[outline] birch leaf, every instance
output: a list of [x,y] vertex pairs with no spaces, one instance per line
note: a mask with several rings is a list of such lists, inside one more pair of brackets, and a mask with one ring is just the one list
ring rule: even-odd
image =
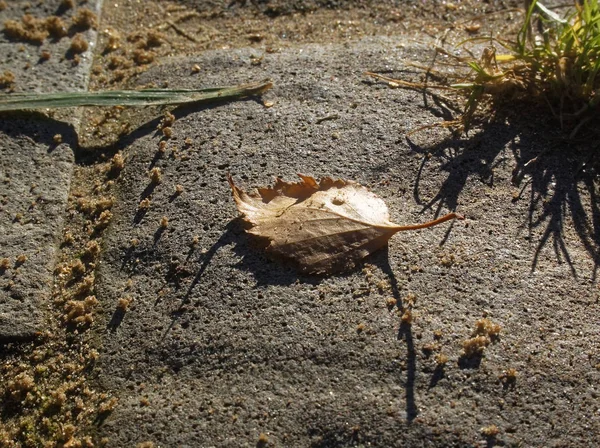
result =
[[235,185],[231,176],[228,178],[237,207],[243,218],[251,226],[248,232],[265,240],[267,253],[273,256],[290,260],[304,273],[326,273],[351,268],[359,260],[386,245],[389,239],[398,231],[415,230],[433,226],[455,218],[463,219],[459,214],[451,213],[432,221],[420,224],[399,226],[391,222],[387,206],[382,199],[358,183],[326,177],[317,182],[313,177],[299,175],[301,182],[289,183],[277,178],[274,187],[260,188],[257,193],[248,194]]

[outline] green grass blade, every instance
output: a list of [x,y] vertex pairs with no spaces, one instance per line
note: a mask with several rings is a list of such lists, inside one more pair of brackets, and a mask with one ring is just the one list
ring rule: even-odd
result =
[[529,38],[532,16],[533,13],[536,6],[537,0],[533,0],[529,6],[525,17],[524,22],[517,36],[517,44],[516,48],[517,52],[522,57],[525,53],[528,38]]
[[260,94],[272,87],[272,83],[269,79],[262,82],[234,86],[210,88],[191,90],[163,89],[156,89],[112,91],[83,92],[49,93],[16,93],[0,96],[0,111],[12,111],[30,109],[57,108],[87,106],[139,106],[178,105],[188,103],[207,103],[241,98]]
[[562,18],[557,14],[551,10],[546,7],[546,6],[539,2],[536,3],[537,8],[541,11],[552,21],[563,25],[567,24],[567,20]]

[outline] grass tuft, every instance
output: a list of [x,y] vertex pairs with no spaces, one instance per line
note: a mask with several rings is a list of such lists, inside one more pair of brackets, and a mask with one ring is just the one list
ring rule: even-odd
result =
[[561,15],[550,9],[537,0],[532,0],[523,14],[524,18],[514,41],[490,37],[469,39],[457,45],[484,40],[489,41],[490,45],[484,49],[479,60],[455,57],[442,49],[437,50],[457,59],[460,66],[469,69],[459,82],[443,85],[419,84],[388,78],[370,72],[366,74],[386,81],[391,87],[418,88],[449,88],[456,92],[463,92],[467,97],[462,114],[458,119],[438,124],[462,132],[467,132],[476,114],[489,99],[496,103],[508,101],[511,105],[520,100],[549,106],[552,113],[559,121],[562,128],[572,139],[583,133],[585,139],[590,139],[599,130],[600,80],[600,8],[598,0],[588,0],[578,3]]

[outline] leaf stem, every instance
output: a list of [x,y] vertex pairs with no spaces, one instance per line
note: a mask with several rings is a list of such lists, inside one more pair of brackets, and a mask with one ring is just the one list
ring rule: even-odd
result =
[[453,219],[457,219],[461,220],[466,219],[461,215],[453,212],[444,216],[429,222],[419,224],[403,226],[395,226],[393,230],[399,231],[416,230],[431,227]]

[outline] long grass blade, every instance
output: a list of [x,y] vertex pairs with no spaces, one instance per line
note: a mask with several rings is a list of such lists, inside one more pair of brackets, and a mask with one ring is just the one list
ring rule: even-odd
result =
[[188,103],[205,103],[237,99],[260,94],[271,88],[273,84],[269,79],[261,82],[234,86],[209,88],[192,90],[163,89],[125,90],[87,92],[45,93],[16,93],[0,96],[0,111],[12,111],[28,109],[38,109],[89,106],[139,106],[178,105]]

